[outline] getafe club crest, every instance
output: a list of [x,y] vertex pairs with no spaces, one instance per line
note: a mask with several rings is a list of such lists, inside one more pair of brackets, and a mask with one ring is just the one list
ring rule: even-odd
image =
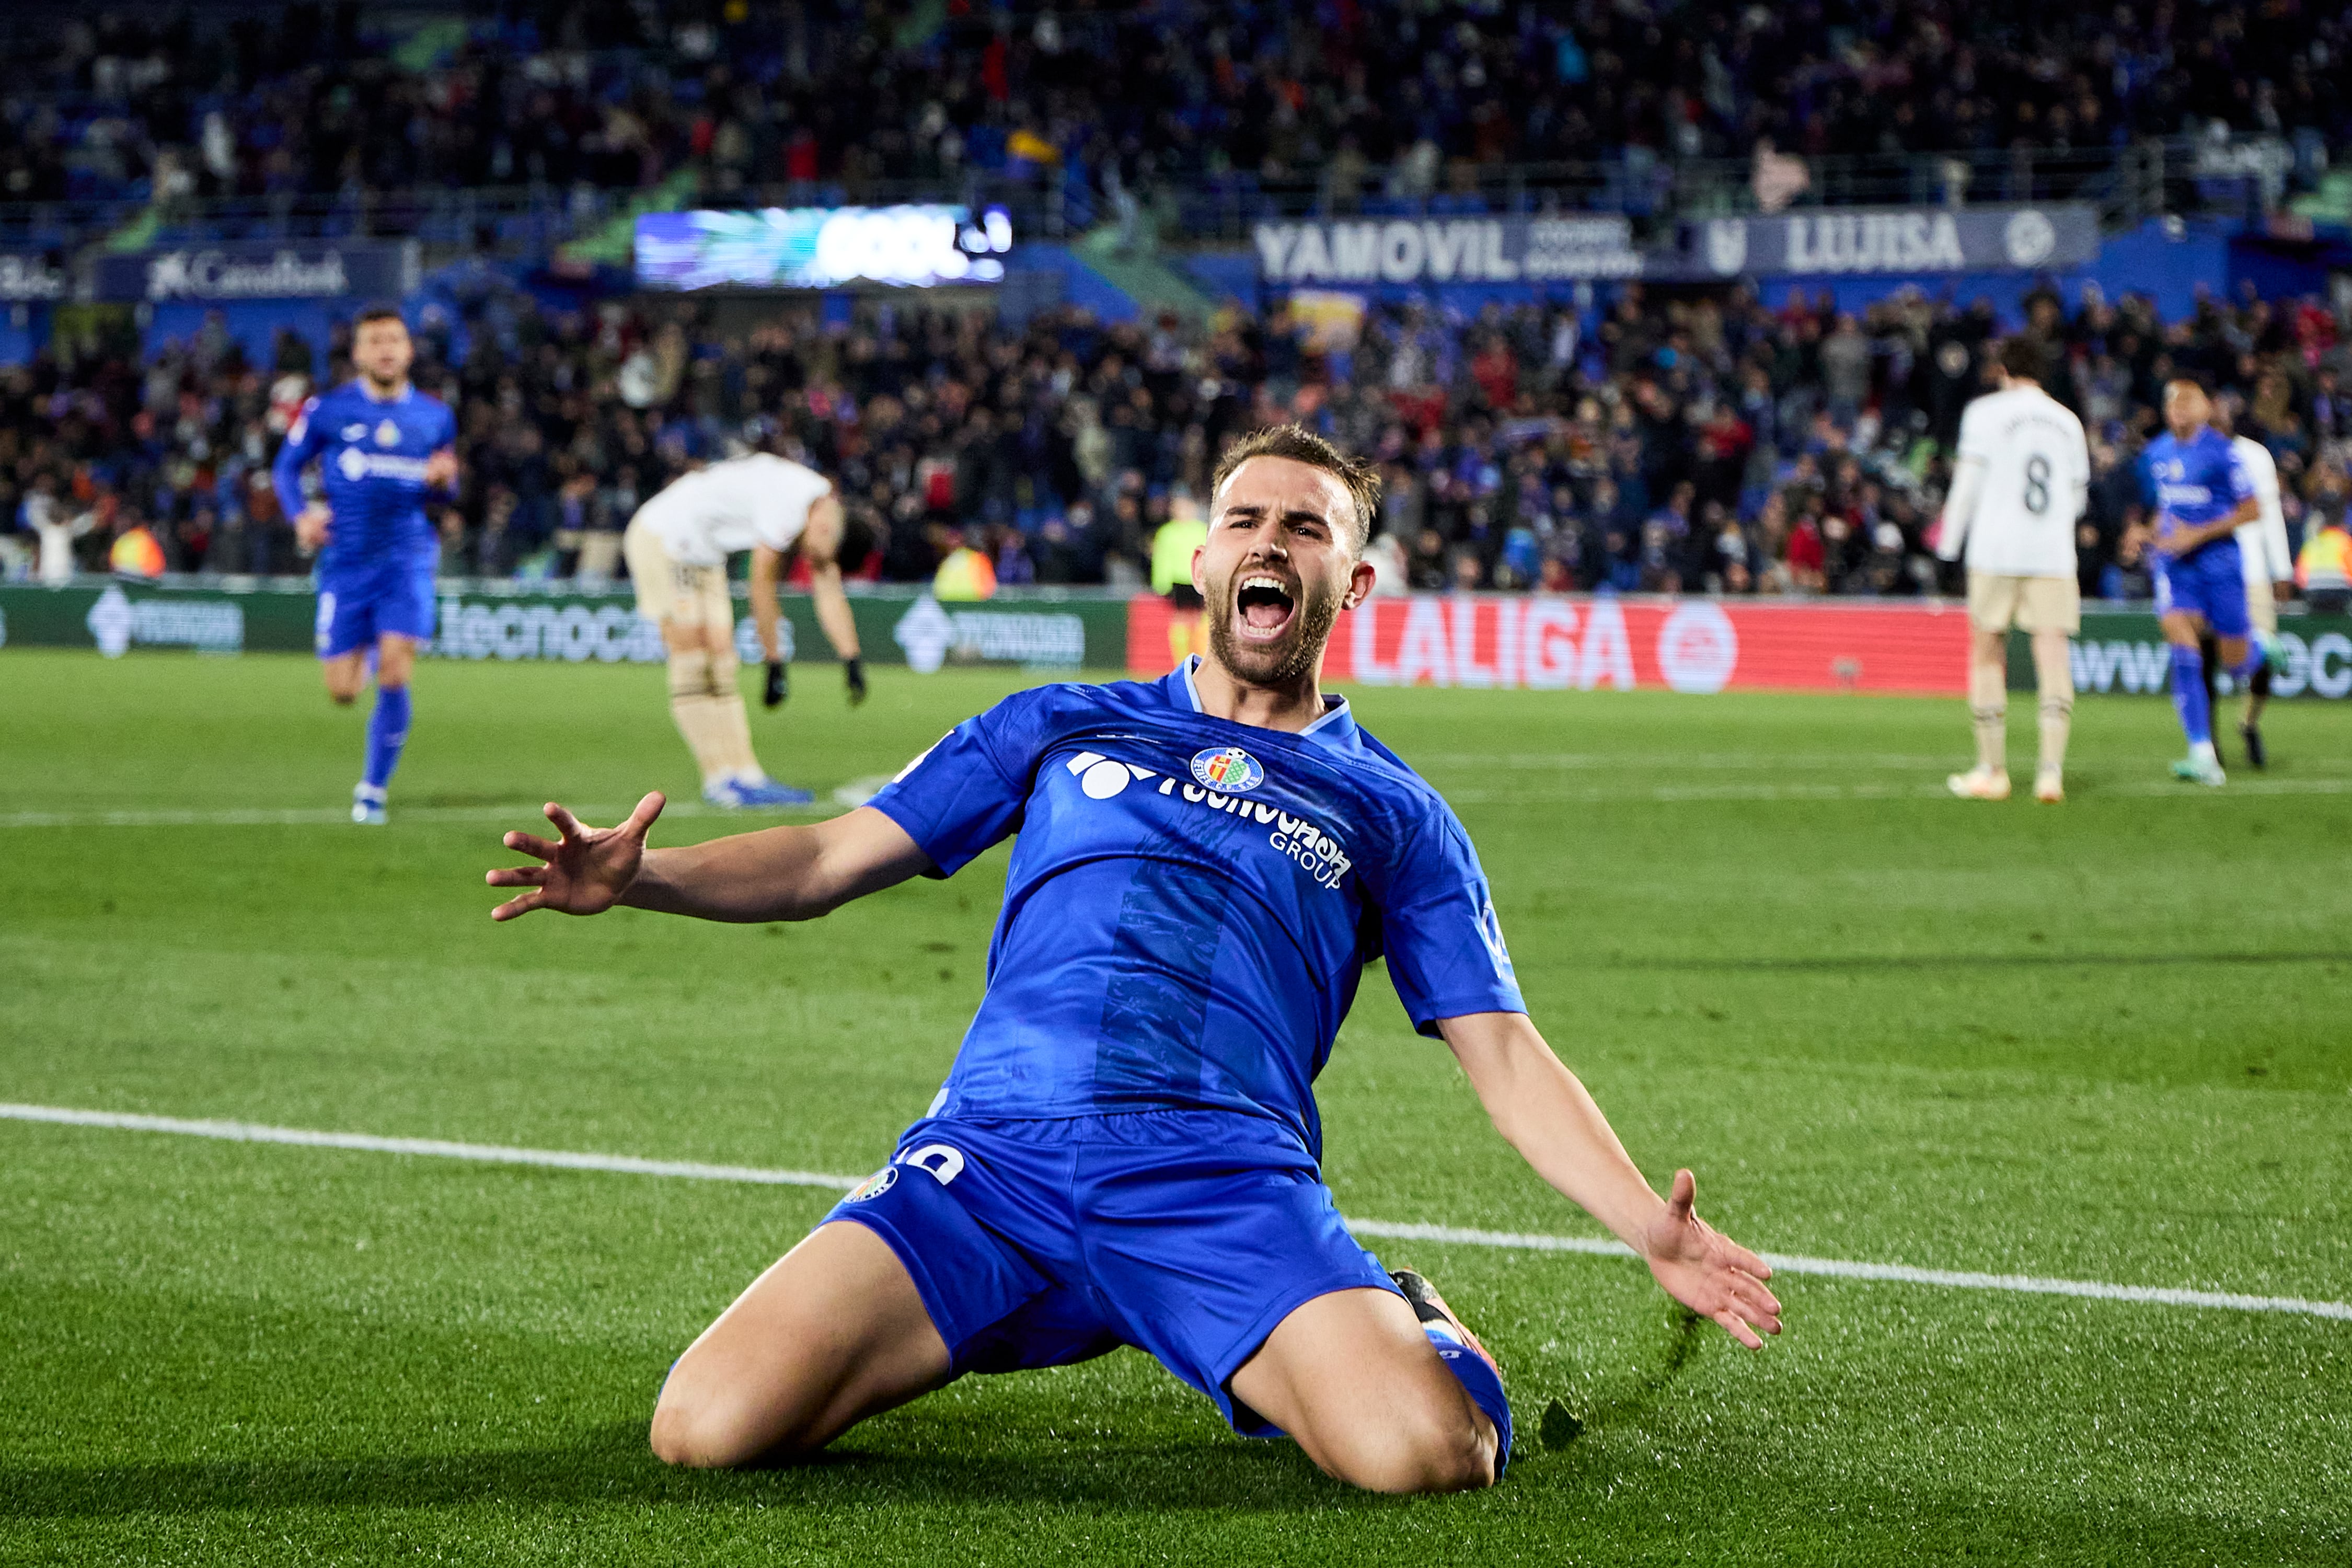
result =
[[848,1194],[845,1201],[854,1203],[870,1200],[889,1190],[897,1179],[898,1168],[895,1163],[885,1167],[868,1178]]
[[400,437],[399,428],[394,421],[386,417],[376,428],[375,440],[380,447],[390,447],[398,444]]
[[1265,769],[1255,757],[1240,748],[1229,746],[1201,751],[1191,762],[1191,772],[1201,785],[1227,794],[1240,794],[1253,789],[1265,780]]

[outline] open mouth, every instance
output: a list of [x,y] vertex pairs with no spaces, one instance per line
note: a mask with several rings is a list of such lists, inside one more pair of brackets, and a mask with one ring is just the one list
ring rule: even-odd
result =
[[1253,639],[1270,639],[1279,637],[1292,620],[1297,602],[1288,584],[1275,576],[1260,573],[1244,576],[1236,593],[1236,607],[1243,633]]

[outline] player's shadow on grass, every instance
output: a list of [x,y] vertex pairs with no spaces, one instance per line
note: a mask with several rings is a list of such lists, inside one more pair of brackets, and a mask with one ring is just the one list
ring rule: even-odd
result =
[[1138,1434],[1132,1441],[1072,1442],[1066,1451],[1042,1454],[992,1447],[982,1429],[967,1443],[921,1439],[922,1453],[895,1449],[880,1432],[795,1465],[721,1473],[664,1467],[648,1451],[642,1422],[593,1428],[575,1446],[494,1449],[428,1456],[0,1468],[0,1520],[63,1519],[328,1508],[433,1508],[480,1503],[808,1506],[1045,1504],[1117,1510],[1228,1507],[1318,1510],[1354,1500],[1375,1505],[1387,1501],[1332,1483],[1288,1444],[1168,1440],[1165,1433]]

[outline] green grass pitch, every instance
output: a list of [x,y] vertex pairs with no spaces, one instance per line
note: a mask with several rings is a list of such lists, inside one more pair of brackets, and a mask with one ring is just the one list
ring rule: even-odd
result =
[[[1756,1356],[1678,1317],[1632,1261],[1459,1245],[1374,1244],[1434,1276],[1504,1363],[1521,1432],[1508,1482],[1471,1498],[1382,1500],[1328,1483],[1287,1444],[1244,1442],[1141,1355],[962,1384],[854,1432],[819,1464],[749,1475],[677,1474],[647,1455],[644,1424],[668,1362],[829,1201],[822,1192],[542,1170],[0,1121],[0,1562],[1708,1563],[2352,1562],[2352,1321],[1783,1275],[1788,1333]],[[2158,700],[2085,700],[2065,806],[1960,805],[1936,793],[1968,742],[1957,701],[1363,690],[1362,720],[1453,797],[1479,844],[1534,1013],[1654,1178],[1694,1165],[1704,1212],[1738,1238],[1784,1254],[2345,1301],[2352,1297],[2352,706],[2280,705],[2270,777],[2205,793],[2162,779],[2179,738]],[[328,708],[309,662],[16,651],[0,661],[0,1100],[854,1173],[873,1169],[936,1089],[977,994],[1003,856],[797,928],[722,928],[635,913],[492,927],[481,873],[548,796],[610,814],[652,785],[692,796],[656,671],[603,667],[426,665],[391,827],[224,822],[223,813],[341,806],[359,758],[362,716]],[[1376,971],[1322,1080],[1330,1178],[1350,1215],[1534,1232],[1598,1234],[1495,1139],[1442,1046],[1414,1037]],[[1022,677],[881,669],[861,711],[814,668],[756,732],[773,772],[823,788],[887,772]],[[656,829],[673,844],[730,826],[695,815]],[[103,826],[103,812],[186,811],[182,823]],[[2031,704],[2017,705],[2015,748],[2030,769]]]

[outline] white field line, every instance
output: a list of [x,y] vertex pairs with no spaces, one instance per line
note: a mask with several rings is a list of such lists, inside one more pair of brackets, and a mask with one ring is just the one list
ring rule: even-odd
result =
[[[1926,800],[1948,795],[1939,780],[1900,784],[1738,783],[1570,789],[1458,789],[1443,792],[1456,805],[1517,805]],[[116,810],[0,813],[0,829],[349,826],[347,807]],[[2158,779],[2078,787],[2077,798],[2105,796],[2211,801],[2251,795],[2339,795],[2352,793],[2352,778],[2305,777],[2244,780],[2213,790]],[[509,805],[394,808],[394,822],[505,824],[530,830],[541,820],[537,802]],[[674,802],[665,809],[665,819],[793,816],[824,813],[861,804],[866,796],[854,784],[836,791],[829,803],[780,811],[727,812],[689,801]],[[574,806],[575,815],[594,825],[625,817],[630,805]]]
[[[222,1120],[196,1120],[15,1103],[0,1103],[0,1121],[15,1121],[529,1166],[708,1181],[809,1187],[845,1193],[864,1178],[836,1174],[433,1140],[313,1131]],[[1956,1289],[1984,1289],[2181,1307],[2287,1313],[2352,1321],[2352,1303],[1946,1269],[1764,1253],[1775,1272]],[[1513,1250],[1632,1257],[1624,1245],[1597,1238],[1497,1231],[1426,1224],[1348,1219],[1349,1230],[1361,1237],[1485,1247]]]
[[[349,807],[324,808],[228,808],[209,810],[160,809],[95,811],[26,812],[0,814],[0,828],[89,828],[93,827],[350,826]],[[519,803],[504,805],[392,807],[394,822],[506,823],[529,830],[544,831],[541,802]],[[747,819],[833,810],[828,806],[729,811],[691,801],[672,800],[664,809],[663,819],[737,816]],[[626,816],[633,805],[575,805],[574,814],[591,824],[616,822]]]

